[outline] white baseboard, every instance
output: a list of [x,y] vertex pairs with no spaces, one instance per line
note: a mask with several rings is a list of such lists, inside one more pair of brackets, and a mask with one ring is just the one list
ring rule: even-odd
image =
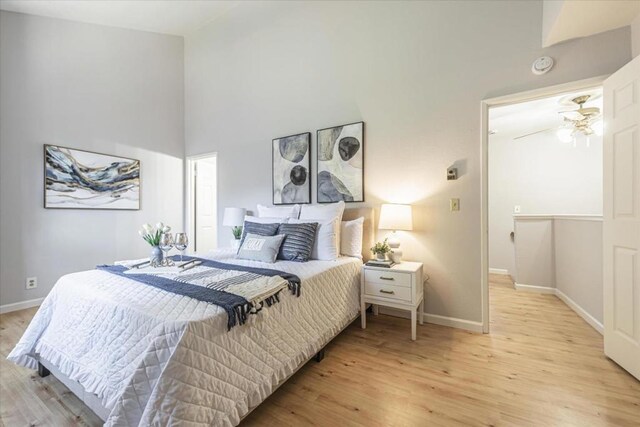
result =
[[538,293],[547,294],[555,294],[555,288],[540,286],[528,285],[524,284],[514,283],[514,287],[516,290],[523,291]]
[[564,293],[558,289],[556,289],[555,295],[561,300],[582,318],[591,326],[602,335],[604,332],[604,328],[602,323],[601,323],[586,311],[573,300]]
[[0,305],[0,314],[2,314],[20,310],[38,306],[43,302],[44,298],[38,298],[34,299],[10,304]]
[[[444,316],[426,313],[424,313],[424,318],[425,322],[434,324],[466,330],[473,332],[482,333],[482,322],[476,322],[468,320]],[[401,310],[382,306],[378,309],[380,313],[403,318],[410,318],[410,312],[406,310]]]
[[489,268],[489,272],[490,274],[503,275],[510,276],[509,271],[505,269],[495,268]]

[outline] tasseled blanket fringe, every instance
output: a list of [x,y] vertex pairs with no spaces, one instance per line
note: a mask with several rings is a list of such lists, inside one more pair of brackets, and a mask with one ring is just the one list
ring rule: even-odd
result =
[[[237,325],[237,324],[244,325],[247,319],[249,314],[256,314],[260,312],[265,304],[269,307],[276,303],[280,302],[279,296],[280,290],[274,294],[266,298],[255,305],[249,302],[244,304],[240,304],[233,307],[231,311],[228,310],[228,330]],[[299,297],[301,285],[300,282],[292,281],[288,281],[288,288],[294,296]]]

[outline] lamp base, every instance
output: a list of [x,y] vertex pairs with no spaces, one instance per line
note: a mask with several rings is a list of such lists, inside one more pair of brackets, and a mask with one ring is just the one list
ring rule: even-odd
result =
[[403,253],[399,248],[395,248],[391,250],[393,251],[389,254],[390,259],[395,263],[397,264],[401,263]]
[[393,249],[396,249],[400,247],[400,240],[397,238],[396,233],[397,232],[393,232],[390,237],[387,238],[387,242],[389,246]]

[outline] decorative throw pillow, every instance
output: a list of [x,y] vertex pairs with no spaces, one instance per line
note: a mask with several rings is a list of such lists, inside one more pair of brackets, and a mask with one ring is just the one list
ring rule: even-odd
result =
[[302,206],[299,219],[303,220],[320,221],[331,221],[337,218],[338,225],[337,229],[336,250],[339,254],[341,238],[340,224],[341,223],[345,207],[345,201],[341,201],[339,202],[321,205],[304,205]]
[[245,221],[246,221],[263,224],[274,223],[279,223],[277,224],[288,222],[289,218],[269,217],[259,217],[247,215],[245,215],[244,220]]
[[340,253],[339,249],[338,238],[340,223],[337,217],[332,220],[327,221],[317,220],[297,220],[293,219],[289,220],[289,224],[296,224],[317,222],[318,226],[315,241],[312,248],[311,259],[324,260],[334,260],[338,258]]
[[299,219],[316,220],[331,220],[337,217],[341,222],[345,207],[345,201],[340,201],[340,202],[321,205],[302,205],[300,212]]
[[245,237],[237,255],[237,258],[264,262],[269,263],[274,263],[285,235],[265,236],[249,233]]
[[353,257],[362,258],[363,230],[364,217],[360,217],[351,221],[343,221],[341,224],[341,248],[340,253],[343,255]]
[[284,223],[279,225],[278,234],[284,234],[285,236],[278,255],[278,259],[301,262],[305,262],[310,259],[316,234],[318,223],[310,223],[292,224]]
[[290,206],[270,207],[259,204],[257,205],[258,217],[285,218],[293,218],[297,219],[299,216],[301,207],[298,204]]
[[264,236],[272,236],[276,235],[279,227],[281,223],[260,223],[245,221],[243,225],[243,230],[240,245],[241,248],[243,244],[246,236],[248,233]]

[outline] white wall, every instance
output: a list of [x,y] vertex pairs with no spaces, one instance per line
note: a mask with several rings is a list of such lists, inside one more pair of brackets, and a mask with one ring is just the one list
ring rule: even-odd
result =
[[496,134],[489,138],[489,267],[497,269],[506,269],[513,276],[515,272],[515,264],[513,243],[509,235],[513,228],[514,206],[519,205],[523,214],[602,214],[603,204],[602,194],[603,182],[602,138],[594,135],[590,137],[590,144],[588,148],[583,137],[579,137],[576,146],[561,143],[552,131],[516,140]]
[[[0,303],[7,304],[44,297],[59,277],[66,273],[93,268],[96,264],[148,255],[148,247],[136,233],[141,223],[162,220],[178,227],[182,225],[182,163],[184,147],[183,99],[183,42],[182,38],[5,12],[0,12],[0,185]],[[141,159],[141,211],[56,210],[43,208],[43,147],[45,143],[56,144]],[[26,276],[38,276],[39,286],[34,290],[25,290]]]
[[[415,204],[415,231],[402,234],[405,258],[423,261],[430,278],[426,291],[426,312],[481,322],[480,246],[480,99],[611,73],[630,60],[629,27],[540,50],[541,2],[285,2],[264,4],[256,8],[240,5],[185,40],[185,97],[186,155],[216,151],[219,159],[219,210],[232,206],[252,208],[258,203],[271,203],[271,138],[300,132],[313,131],[313,151],[315,155],[315,129],[362,120],[366,121],[365,162],[366,204],[376,207],[387,201]],[[532,60],[546,53],[558,60],[556,68],[545,76],[534,76],[530,71]],[[446,168],[457,162],[461,176],[457,181],[446,182]],[[461,212],[449,213],[450,197],[461,198]],[[223,246],[229,237],[220,223],[219,243]]]
[[555,265],[554,242],[554,224],[553,217],[541,218],[519,219],[515,221],[514,228],[517,237],[514,244],[515,248],[514,252],[516,260],[513,277],[517,285],[551,288],[555,287]]
[[634,20],[630,26],[631,32],[631,37],[632,55],[634,58],[640,55],[640,14]]
[[602,251],[602,215],[581,215],[577,216],[565,215],[518,215],[515,219],[516,237],[516,288],[555,294],[574,310],[592,326],[602,333],[603,312]]
[[602,224],[601,218],[588,220],[579,220],[557,217],[554,222],[555,281],[557,289],[573,301],[599,323],[603,324],[603,284],[602,267],[603,263]]

